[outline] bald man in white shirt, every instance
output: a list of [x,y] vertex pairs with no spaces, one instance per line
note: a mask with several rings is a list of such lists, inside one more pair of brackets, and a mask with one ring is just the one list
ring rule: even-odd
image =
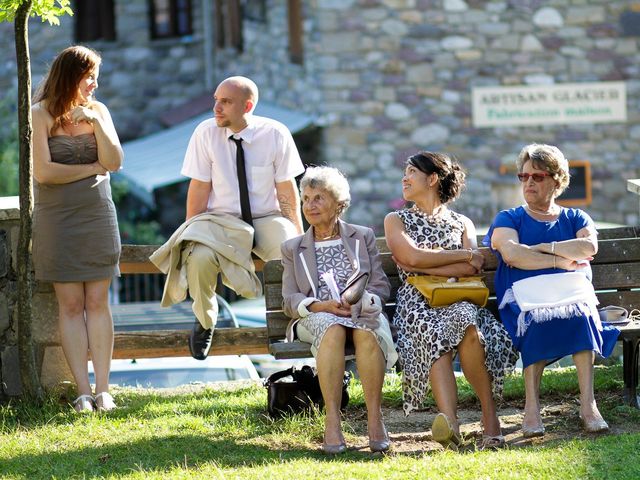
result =
[[[229,214],[252,222],[255,230],[253,252],[265,261],[280,258],[280,243],[303,233],[299,197],[295,177],[303,173],[304,168],[291,134],[284,125],[274,120],[252,115],[258,100],[258,89],[254,82],[245,77],[235,76],[222,81],[214,93],[214,118],[206,120],[197,126],[189,143],[181,173],[191,179],[187,196],[186,219],[205,212]],[[215,290],[219,270],[213,250],[200,243],[192,244],[183,249],[182,261],[186,266],[190,297],[194,300],[194,312],[197,318],[189,342],[192,357],[203,360],[207,357],[218,312]],[[243,150],[250,209],[250,215],[242,205],[237,163],[238,147]]]

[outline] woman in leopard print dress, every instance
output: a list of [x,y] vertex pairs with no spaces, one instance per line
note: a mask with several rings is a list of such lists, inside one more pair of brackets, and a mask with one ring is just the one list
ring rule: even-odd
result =
[[423,295],[412,285],[406,282],[408,276],[422,273],[450,277],[473,276],[481,271],[484,259],[477,249],[475,226],[468,218],[448,209],[447,203],[455,199],[463,188],[465,175],[458,164],[442,153],[422,152],[409,158],[402,183],[404,199],[414,203],[413,208],[390,213],[385,220],[385,232],[388,245],[398,266],[402,283],[397,295],[397,309],[392,323],[398,328],[398,350],[403,373],[403,406],[406,414],[422,407],[430,385],[439,411],[432,428],[433,439],[445,445],[460,444],[457,416],[457,393],[452,360],[458,352],[464,374],[480,399],[484,429],[483,445],[490,447],[502,446],[504,442],[493,396],[501,395],[504,376],[515,364],[517,354],[503,325],[487,310],[467,302],[459,302],[445,307],[433,308],[428,305]]

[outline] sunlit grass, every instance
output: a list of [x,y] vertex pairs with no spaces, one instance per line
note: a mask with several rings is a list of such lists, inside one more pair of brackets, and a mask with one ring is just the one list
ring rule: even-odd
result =
[[[27,402],[12,402],[0,407],[0,475],[1,479],[87,478],[166,479],[225,478],[252,479],[377,478],[455,479],[510,478],[560,479],[587,478],[640,478],[640,462],[636,461],[640,445],[640,434],[599,436],[544,443],[538,446],[508,449],[496,452],[467,451],[462,453],[435,451],[373,455],[365,451],[352,450],[337,458],[327,458],[319,450],[323,429],[323,415],[297,415],[275,421],[266,416],[266,391],[259,385],[253,384],[232,389],[210,387],[191,392],[160,393],[151,391],[123,389],[115,393],[121,408],[106,415],[76,415],[67,404],[49,396],[42,406]],[[612,392],[611,399],[600,402],[603,413],[615,423],[639,423],[639,411],[620,405],[621,367],[600,367],[596,371],[597,392]],[[545,372],[542,395],[554,396],[573,395],[578,391],[575,369]],[[389,374],[384,385],[384,403],[386,407],[401,408],[400,377]],[[523,388],[521,375],[506,380],[505,401],[522,402]],[[361,385],[355,380],[350,388],[351,402],[348,408],[353,412],[365,407]],[[461,403],[472,409],[478,402],[462,377],[459,382]],[[349,422],[345,422],[347,437],[353,434]]]

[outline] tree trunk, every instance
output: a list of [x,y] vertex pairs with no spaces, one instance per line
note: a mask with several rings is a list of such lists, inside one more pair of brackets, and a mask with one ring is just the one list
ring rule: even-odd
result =
[[32,6],[32,0],[24,0],[17,9],[14,25],[18,80],[19,156],[20,228],[17,257],[18,279],[18,342],[21,378],[24,394],[42,400],[43,392],[36,366],[35,351],[32,338],[32,295],[33,283],[30,256],[30,248],[32,225],[33,197],[32,192],[32,136],[30,59],[28,39],[28,21]]

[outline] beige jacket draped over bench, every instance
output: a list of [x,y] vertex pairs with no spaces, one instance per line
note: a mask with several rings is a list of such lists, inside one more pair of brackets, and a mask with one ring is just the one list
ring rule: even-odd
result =
[[167,275],[161,305],[167,307],[185,300],[188,288],[187,281],[186,268],[181,262],[181,252],[185,242],[197,242],[205,245],[214,251],[219,264],[223,283],[245,298],[253,298],[262,294],[262,285],[255,272],[255,266],[251,256],[253,237],[253,228],[241,220],[231,215],[207,212],[194,216],[181,225],[165,244],[164,244],[150,256],[150,261]]

